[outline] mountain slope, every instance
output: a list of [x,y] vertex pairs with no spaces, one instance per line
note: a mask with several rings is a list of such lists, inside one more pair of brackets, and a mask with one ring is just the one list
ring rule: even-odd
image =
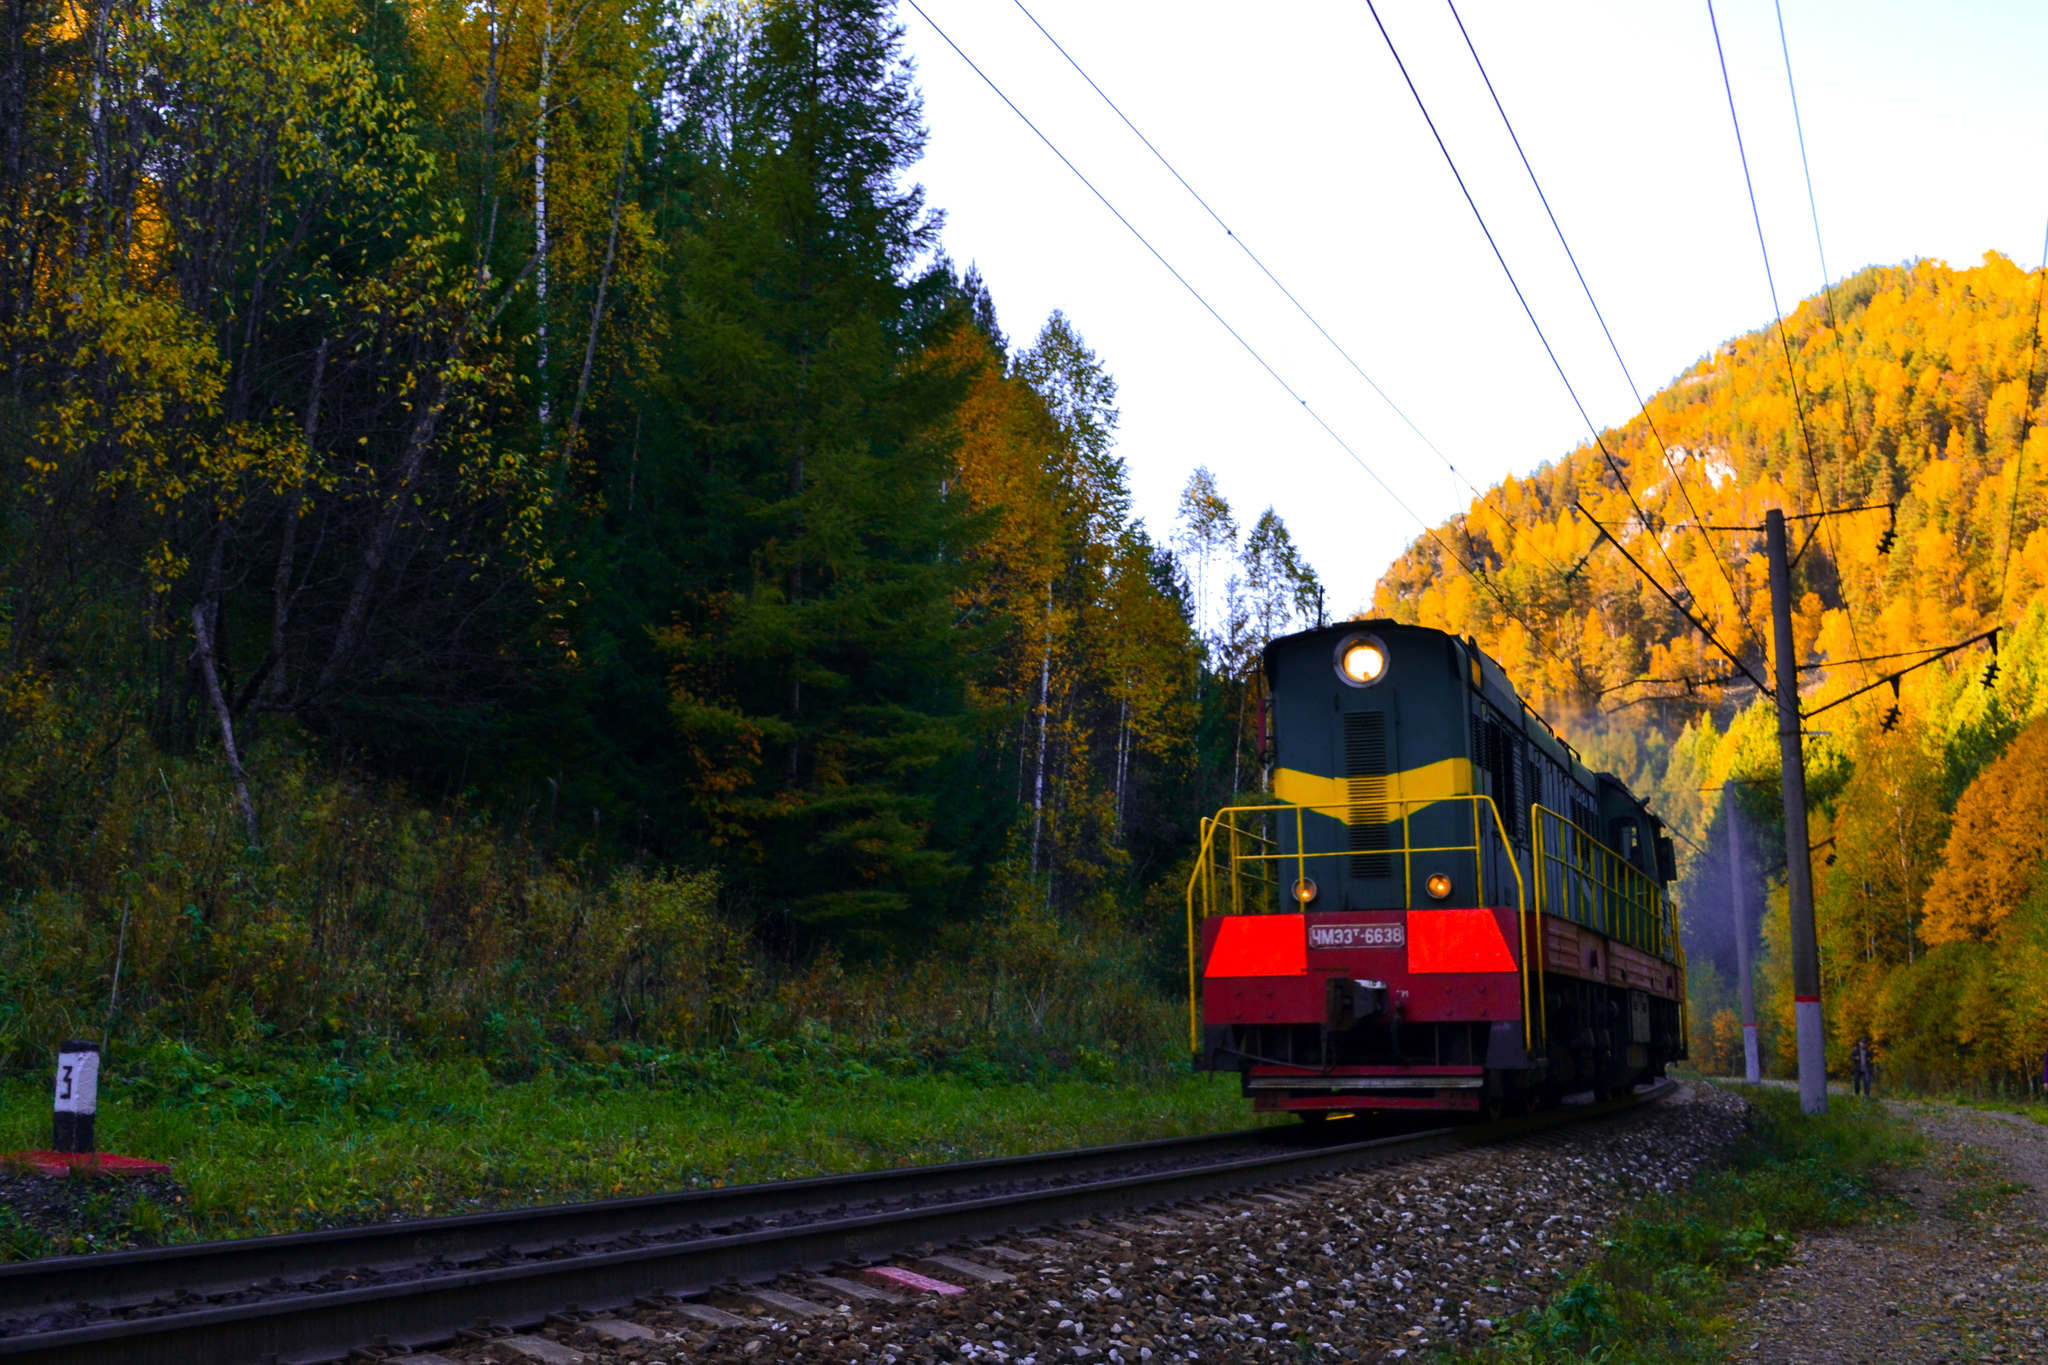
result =
[[[1391,567],[1377,588],[1374,612],[1476,636],[1599,766],[1646,792],[1681,837],[1683,924],[1694,961],[1695,1049],[1709,1056],[1732,1040],[1733,943],[1724,784],[1736,782],[1748,856],[1749,905],[1763,907],[1760,1009],[1788,1064],[1790,1010],[1775,712],[1756,684],[1772,678],[1768,578],[1759,529],[1775,507],[1797,517],[1824,507],[1871,510],[1793,522],[1795,612],[1819,923],[1832,1057],[1869,1029],[1898,1072],[1943,1085],[2028,1074],[2048,1044],[2048,983],[2030,969],[2048,943],[2048,881],[2037,854],[1966,933],[1937,890],[1981,851],[1956,803],[1982,777],[1974,801],[1997,806],[2010,762],[1987,768],[2048,706],[2048,447],[2038,426],[2048,365],[2036,332],[2042,278],[1993,253],[1973,269],[1932,261],[1866,269],[1772,325],[1726,343],[1652,398],[1646,414],[1520,479],[1508,479],[1436,532],[1465,564],[1425,536]],[[1916,669],[1935,650],[1996,628],[2001,637]]]

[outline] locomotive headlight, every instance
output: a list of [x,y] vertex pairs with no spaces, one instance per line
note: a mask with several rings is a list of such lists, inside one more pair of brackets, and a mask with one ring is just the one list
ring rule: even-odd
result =
[[1451,878],[1447,874],[1438,873],[1430,876],[1426,882],[1426,892],[1434,900],[1441,901],[1450,897],[1453,887]]
[[1335,658],[1338,673],[1345,682],[1354,687],[1368,687],[1380,681],[1386,673],[1389,661],[1387,651],[1383,643],[1375,637],[1366,635],[1348,637],[1340,643]]
[[1358,642],[1345,651],[1341,664],[1346,675],[1354,681],[1362,683],[1376,681],[1385,669],[1386,659],[1380,648],[1370,642]]

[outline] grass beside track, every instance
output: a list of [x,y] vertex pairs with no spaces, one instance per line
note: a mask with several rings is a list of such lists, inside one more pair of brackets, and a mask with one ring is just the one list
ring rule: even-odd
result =
[[[1031,1081],[948,1072],[896,1076],[842,1061],[824,1070],[772,1057],[745,1059],[713,1084],[639,1083],[548,1074],[515,1083],[498,1082],[475,1063],[383,1061],[341,1070],[298,1066],[255,1074],[201,1067],[172,1081],[146,1070],[139,1080],[102,1086],[99,1148],[171,1162],[180,1191],[157,1200],[78,1195],[63,1219],[23,1220],[0,1195],[0,1259],[310,1229],[383,1220],[801,1177],[1224,1131],[1255,1125],[1233,1079],[1179,1074],[1085,1078],[1070,1073]],[[0,1085],[0,1152],[48,1147],[51,1136],[48,1084],[17,1080]]]
[[1733,1284],[1791,1256],[1802,1233],[1898,1216],[1903,1207],[1882,1190],[1884,1172],[1924,1161],[1925,1145],[1911,1126],[1872,1103],[1835,1099],[1824,1117],[1803,1117],[1795,1093],[1777,1088],[1733,1086],[1757,1107],[1754,1126],[1723,1168],[1704,1174],[1680,1193],[1645,1201],[1613,1225],[1598,1260],[1562,1286],[1547,1305],[1508,1322],[1479,1353],[1447,1356],[1466,1365],[1553,1365],[1590,1360],[1644,1363],[1726,1361],[1724,1310]]

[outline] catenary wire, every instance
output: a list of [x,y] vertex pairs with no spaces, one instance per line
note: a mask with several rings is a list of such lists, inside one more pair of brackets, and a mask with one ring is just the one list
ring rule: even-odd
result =
[[[1455,562],[1492,592],[1508,616],[1522,626],[1532,639],[1542,643],[1543,636],[1515,611],[1511,602],[1491,578],[1463,558],[1369,466],[1359,454],[1207,300],[1114,204],[1057,146],[915,0],[905,0],[933,30],[1019,118],[1239,345],[1368,476]],[[1576,675],[1590,693],[1591,682],[1578,662],[1554,647],[1544,645],[1545,650]]]
[[[1781,0],[1774,0],[1774,10],[1780,39],[1803,174],[1823,284],[1823,294],[1829,326],[1835,340],[1835,351],[1842,390],[1844,435],[1849,442],[1851,459],[1855,458],[1853,401],[1847,373],[1844,335],[1835,310],[1831,276],[1827,268],[1813,184],[1784,22]],[[1844,590],[1843,608],[1857,654],[1863,653],[1854,613]],[[1828,552],[1834,557],[1838,582],[1844,573],[1839,536],[1830,527]],[[1818,468],[1813,466],[1816,489],[1824,508],[1829,498],[1821,484]],[[1797,378],[1792,372],[1788,348],[1788,376],[1796,392]],[[1814,465],[1810,442],[1807,446],[1809,465]],[[1729,96],[1733,116],[1732,89]]]
[[[1367,7],[1454,178],[1547,355],[1600,452],[1637,515],[1638,522],[1656,538],[1650,518],[1637,501],[1630,484],[1586,410],[1519,285],[1425,104],[1372,0],[1367,0]],[[1685,618],[1742,671],[1749,672],[1745,664],[1687,611]],[[1698,600],[1677,566],[1664,551],[1679,584],[1690,599]],[[1676,598],[1637,564],[1638,570],[1669,600],[1676,604]],[[1760,680],[1757,685],[1767,692]]]
[[1059,41],[1020,0],[1012,0],[1018,9],[1216,224],[1272,284],[1402,422],[1483,503],[1484,494],[1380,386],[1230,226]]
[[[1682,470],[1672,461],[1671,452],[1623,356],[1530,161],[1511,120],[1453,0],[1445,1],[1549,220],[1603,334],[1659,450],[1696,524],[1703,519],[1689,489]],[[1710,549],[1710,556],[1728,588],[1742,631],[1754,639],[1755,633],[1739,609],[1741,596],[1723,559]],[[1665,551],[1666,562],[1671,562],[1669,551]],[[1762,654],[1762,640],[1756,640]]]
[[[1777,291],[1741,130],[1713,0],[1705,0],[1726,98],[1773,310],[1775,325],[1785,362],[1788,383],[1800,431],[1802,448],[1813,480],[1814,492],[1824,512],[1828,498],[1813,449],[1811,434],[1799,388],[1799,380]],[[1845,595],[1843,604],[1856,652],[1863,653],[1854,613]],[[1839,576],[1841,569],[1841,558],[1838,547],[1831,546]],[[1816,528],[1825,527],[1827,518],[1821,515]],[[1804,163],[1803,130],[1800,134]],[[1810,174],[1807,182],[1811,201]],[[1786,68],[1790,78],[1789,55]]]
[[2044,232],[2042,278],[2036,289],[2036,298],[2030,337],[2027,383],[2022,395],[2023,415],[2020,443],[2016,458],[2013,491],[2009,509],[2007,545],[2001,563],[1999,599],[2001,617],[2005,613],[2007,578],[2017,522],[2017,508],[2027,440],[2031,432],[2034,401],[2032,394],[2039,337],[2043,290],[2048,288],[2048,232]]
[[1706,626],[1695,617],[1685,605],[1681,604],[1671,591],[1663,587],[1646,568],[1637,561],[1612,533],[1606,529],[1580,499],[1573,504],[1639,574],[1662,594],[1690,625],[1704,636],[1765,696],[1773,695],[1772,690],[1748,668],[1742,659],[1722,645]]

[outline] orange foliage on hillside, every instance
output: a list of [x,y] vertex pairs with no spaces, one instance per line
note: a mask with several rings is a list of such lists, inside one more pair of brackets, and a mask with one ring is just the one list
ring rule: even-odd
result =
[[[1761,532],[1703,529],[1760,526],[1766,511],[1876,506],[1850,515],[1794,522],[1794,639],[1801,663],[1817,916],[1831,1059],[1869,1029],[1894,1076],[1948,1087],[2039,1074],[2048,1021],[2048,597],[2048,439],[2040,429],[2048,356],[2034,325],[2044,279],[1993,253],[1968,270],[1933,261],[1866,269],[1790,314],[1791,370],[1774,325],[1725,343],[1651,399],[1648,413],[1602,435],[1623,477],[1588,445],[1491,490],[1438,533],[1487,577],[1482,584],[1428,538],[1418,539],[1378,584],[1375,612],[1478,637],[1589,753],[1646,792],[1682,837],[1685,862],[1722,843],[1720,784],[1741,778],[1760,841],[1775,842],[1777,753],[1773,705],[1602,536],[1603,529],[1676,595],[1758,679],[1773,677],[1768,584]],[[1758,999],[1770,1053],[1790,1058],[1789,941],[1781,870],[1764,928]],[[1981,643],[1886,686],[1888,676],[1940,647],[1998,627],[1997,664]],[[1724,885],[1684,913],[1714,944],[1728,945]],[[1699,999],[1702,1021],[1724,1002]]]
[[[1648,412],[1603,435],[1626,485],[1590,444],[1492,490],[1438,532],[1492,582],[1481,586],[1431,539],[1418,539],[1378,584],[1375,612],[1478,636],[1532,694],[1561,701],[1669,696],[1696,710],[1684,683],[1636,683],[1637,679],[1719,678],[1735,671],[1612,547],[1599,544],[1603,526],[1760,676],[1771,652],[1762,533],[1715,533],[1706,526],[1760,526],[1765,512],[1897,502],[1897,536],[1888,554],[1879,549],[1889,515],[1882,509],[1829,519],[1801,561],[1800,648],[1838,661],[1953,640],[1998,623],[2048,585],[2048,450],[2021,394],[2031,369],[2038,395],[2043,375],[2032,326],[2038,279],[1995,252],[1971,270],[1932,261],[1866,269],[1788,316],[1797,398],[1775,328],[1762,328],[1716,349],[1650,400]],[[1868,679],[1862,670],[1831,670],[1826,682],[1841,691]]]
[[2035,888],[2048,844],[2048,721],[2036,721],[2017,737],[1999,758],[1984,769],[1958,800],[1942,865],[1926,893],[1920,935],[1929,945],[1991,939]]

